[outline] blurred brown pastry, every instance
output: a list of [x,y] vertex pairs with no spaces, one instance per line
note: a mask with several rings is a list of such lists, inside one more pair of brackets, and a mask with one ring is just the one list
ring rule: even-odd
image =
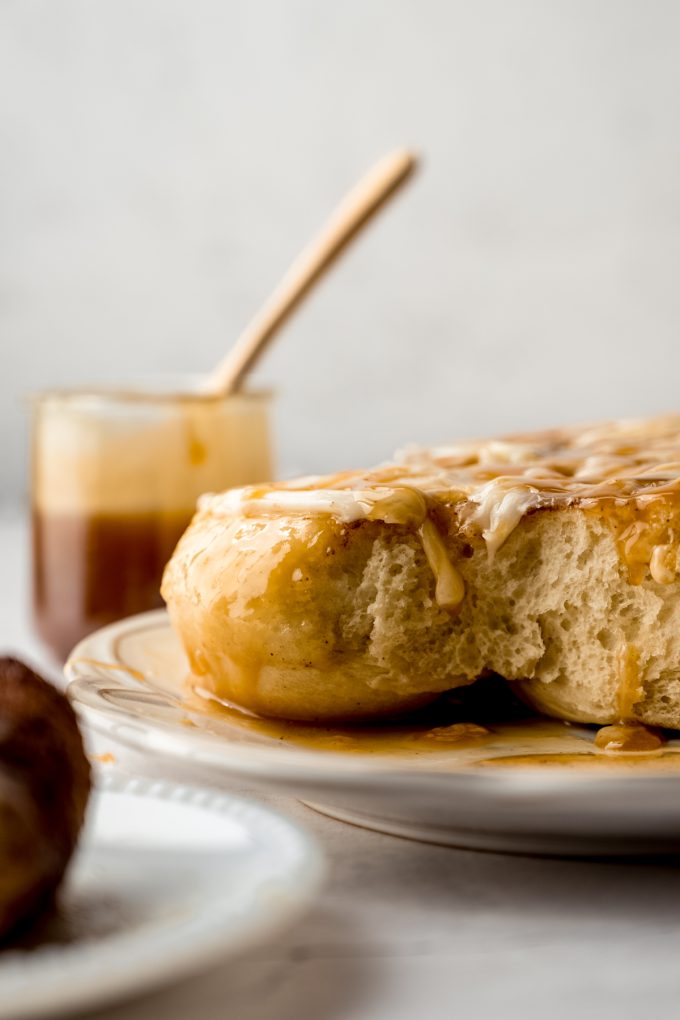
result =
[[73,710],[63,694],[18,660],[0,657],[0,938],[4,938],[20,925],[32,919],[51,902],[74,850],[83,821],[90,788],[90,770]]
[[403,711],[491,672],[517,683],[524,697],[545,713],[568,720],[607,723],[623,720],[680,728],[680,414],[407,451],[393,463],[375,469],[237,490],[203,498],[165,573],[163,591],[173,623],[201,685],[214,695],[260,714],[306,720],[357,719]]

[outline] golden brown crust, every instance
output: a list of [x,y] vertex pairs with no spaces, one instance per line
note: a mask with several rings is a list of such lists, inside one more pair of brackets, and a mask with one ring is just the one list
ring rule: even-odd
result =
[[[611,722],[616,709],[616,656],[641,630],[647,634],[641,656],[645,709],[651,721],[680,720],[680,655],[676,658],[673,631],[680,619],[678,546],[680,541],[680,415],[640,422],[625,422],[407,452],[400,462],[365,471],[238,490],[205,499],[167,568],[162,590],[174,623],[203,686],[254,711],[293,718],[363,717],[400,709],[493,670],[511,680],[528,680],[533,701],[564,717]],[[655,679],[661,678],[668,711],[653,697]],[[571,649],[565,636],[571,628],[579,636]],[[589,670],[602,673],[590,682]]]

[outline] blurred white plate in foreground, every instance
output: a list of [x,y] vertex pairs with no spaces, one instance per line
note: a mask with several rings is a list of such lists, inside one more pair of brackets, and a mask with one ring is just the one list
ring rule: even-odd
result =
[[174,784],[108,776],[92,796],[85,830],[54,915],[41,921],[17,946],[0,950],[0,1019],[68,1015],[82,1008],[99,1006],[178,978],[225,959],[267,937],[294,918],[310,902],[323,873],[319,853],[299,828],[261,806],[229,796]]
[[[99,732],[158,758],[172,757],[174,774],[184,766],[190,776],[198,769],[214,783],[224,779],[300,797],[321,811],[347,821],[394,834],[444,844],[508,851],[568,854],[628,854],[680,851],[680,747],[669,743],[667,764],[676,774],[648,771],[644,762],[629,761],[613,771],[593,754],[594,730],[583,727],[564,728],[560,723],[546,723],[547,734],[539,743],[519,728],[462,748],[435,743],[432,750],[402,748],[395,753],[361,753],[361,746],[349,753],[330,747],[308,749],[292,740],[257,731],[257,721],[237,724],[236,718],[199,710],[187,697],[188,662],[163,610],[127,619],[90,635],[75,649],[66,667],[70,696],[81,715]],[[538,763],[531,755],[538,750],[549,759],[561,756],[566,748],[589,768],[568,768]]]

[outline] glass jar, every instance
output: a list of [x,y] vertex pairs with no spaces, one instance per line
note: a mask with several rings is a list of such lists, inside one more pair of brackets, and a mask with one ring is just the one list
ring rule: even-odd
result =
[[224,398],[158,388],[145,390],[48,392],[36,398],[33,405],[32,463],[33,606],[35,627],[41,639],[61,661],[78,641],[96,628],[129,615],[162,606],[159,587],[164,567],[193,513],[199,494],[271,479],[272,469],[270,434],[270,393],[244,392]]

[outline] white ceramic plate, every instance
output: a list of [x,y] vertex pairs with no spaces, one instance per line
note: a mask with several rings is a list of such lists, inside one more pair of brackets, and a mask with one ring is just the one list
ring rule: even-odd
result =
[[[94,728],[125,744],[159,756],[171,756],[175,769],[184,762],[188,771],[206,770],[213,782],[221,777],[298,796],[316,808],[341,819],[399,835],[446,844],[508,851],[571,854],[630,854],[680,850],[680,772],[663,776],[632,767],[623,772],[542,767],[507,768],[488,763],[489,757],[526,753],[528,747],[490,744],[460,752],[446,748],[425,754],[369,754],[311,750],[234,725],[227,719],[194,712],[185,701],[187,662],[163,610],[134,617],[97,632],[78,645],[66,666],[70,695],[77,709]],[[591,749],[593,731],[574,727],[571,731],[575,749]],[[485,768],[470,767],[484,757]],[[551,750],[550,738],[542,749]]]
[[185,975],[237,953],[277,931],[306,907],[317,889],[323,871],[318,851],[299,828],[264,807],[227,795],[169,783],[108,777],[92,795],[85,831],[62,892],[58,911],[35,927],[19,947],[0,950],[0,1018],[4,1020],[61,1015],[113,1001]]

